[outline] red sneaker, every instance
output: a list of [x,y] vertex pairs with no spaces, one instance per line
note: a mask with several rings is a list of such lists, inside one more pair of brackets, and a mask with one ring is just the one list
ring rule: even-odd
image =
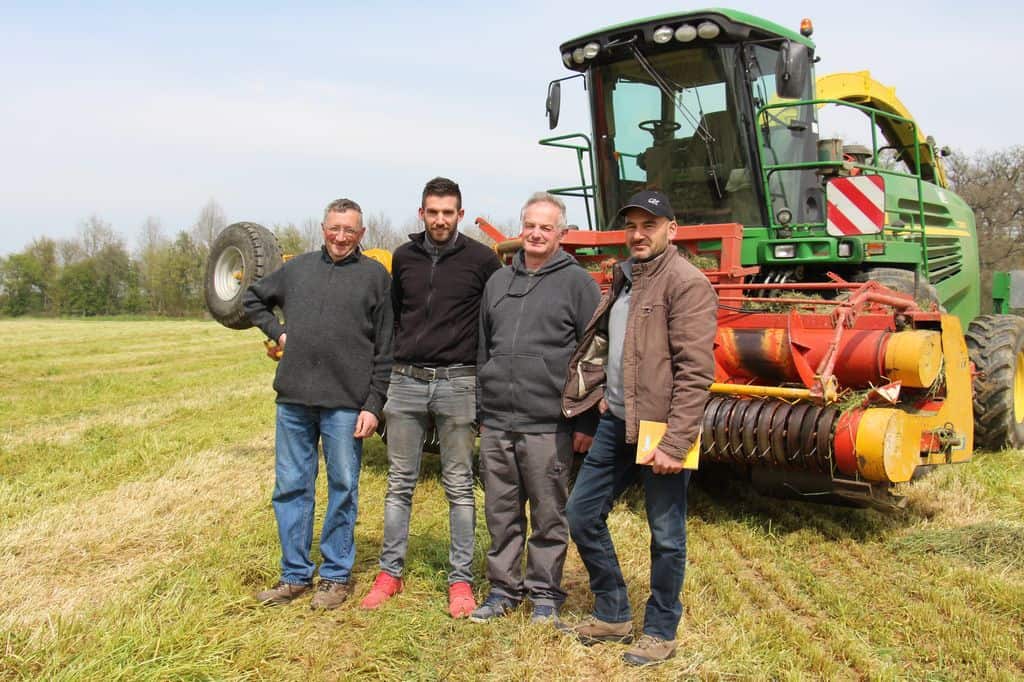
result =
[[449,586],[449,612],[452,618],[461,618],[469,616],[476,608],[476,604],[471,585],[466,582],[455,582]]
[[360,604],[360,608],[368,610],[376,609],[389,599],[403,590],[403,581],[390,575],[385,572],[381,571],[377,576],[369,592]]

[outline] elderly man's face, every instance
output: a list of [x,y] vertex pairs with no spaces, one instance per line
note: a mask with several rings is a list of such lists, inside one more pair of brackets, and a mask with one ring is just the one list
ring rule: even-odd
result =
[[546,201],[542,201],[529,205],[524,212],[521,236],[524,251],[527,257],[538,262],[545,262],[558,249],[562,239],[563,232],[558,226],[560,211],[558,207]]
[[442,244],[447,242],[452,238],[458,223],[464,215],[464,210],[458,207],[458,198],[454,196],[442,196],[428,195],[423,199],[423,204],[419,211],[419,217],[422,221],[432,241],[436,244]]
[[341,212],[330,211],[322,224],[322,229],[326,248],[332,260],[337,261],[344,259],[352,253],[358,245],[365,231],[362,225],[361,214],[353,209]]
[[669,242],[675,235],[677,225],[674,221],[664,217],[656,216],[642,209],[636,208],[631,208],[624,214],[624,229],[626,233],[626,242],[632,256],[636,260],[646,260],[659,255],[665,251]]

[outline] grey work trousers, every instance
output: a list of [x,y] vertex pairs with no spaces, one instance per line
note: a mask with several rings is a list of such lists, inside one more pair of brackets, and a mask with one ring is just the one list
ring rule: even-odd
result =
[[[485,516],[492,543],[487,555],[487,575],[493,593],[518,601],[527,596],[535,605],[560,606],[566,597],[561,582],[569,534],[565,510],[568,494],[568,480],[572,456],[572,434],[568,432],[531,434],[484,427],[480,443],[480,469],[485,491]],[[526,502],[529,502],[531,532],[527,541]],[[525,542],[527,556],[525,581],[521,569]]]

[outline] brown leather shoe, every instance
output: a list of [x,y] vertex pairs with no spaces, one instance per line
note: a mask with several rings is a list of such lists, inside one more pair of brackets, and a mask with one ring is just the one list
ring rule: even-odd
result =
[[635,666],[643,666],[661,663],[671,658],[675,655],[677,644],[676,640],[664,640],[648,634],[643,634],[634,646],[633,646],[623,654],[623,661]]
[[351,581],[347,582],[334,581],[321,578],[317,584],[315,593],[310,604],[310,608],[314,610],[319,609],[331,610],[337,608],[348,598],[352,591],[352,586]]
[[603,642],[629,643],[633,641],[632,622],[628,621],[620,623],[611,623],[603,621],[591,615],[582,620],[574,625],[570,625],[560,622],[555,625],[557,629],[577,637],[582,644],[589,646]]
[[280,581],[271,588],[257,593],[254,596],[256,600],[265,605],[282,605],[290,603],[310,590],[311,586],[307,584],[292,584]]

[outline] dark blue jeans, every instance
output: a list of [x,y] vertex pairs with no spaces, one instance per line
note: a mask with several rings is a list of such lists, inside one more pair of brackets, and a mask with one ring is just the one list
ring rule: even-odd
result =
[[674,640],[682,612],[680,597],[685,575],[687,490],[690,473],[687,469],[674,475],[655,475],[649,467],[635,464],[636,446],[625,442],[625,423],[607,411],[601,418],[591,447],[585,458],[567,504],[567,511],[571,536],[588,571],[595,601],[593,615],[604,622],[621,623],[632,619],[627,589],[607,524],[607,518],[616,499],[639,476],[644,488],[646,510],[651,536],[650,596],[646,605],[643,632],[662,639]]
[[315,568],[310,556],[313,532],[315,484],[319,461],[317,442],[322,443],[328,479],[327,502],[319,548],[323,559],[319,572],[320,578],[347,583],[355,558],[354,531],[358,500],[358,485],[363,441],[353,437],[358,411],[349,409],[325,409],[278,403],[277,408],[276,435],[276,478],[273,501],[282,550],[281,579],[289,584],[308,584],[312,580]]

